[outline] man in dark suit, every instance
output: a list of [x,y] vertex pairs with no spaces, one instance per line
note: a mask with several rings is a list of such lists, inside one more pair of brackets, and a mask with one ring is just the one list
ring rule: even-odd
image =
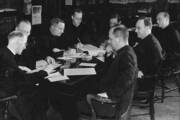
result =
[[[153,75],[157,70],[157,68],[159,64],[163,57],[162,53],[162,49],[160,44],[158,40],[151,34],[152,26],[151,18],[145,17],[141,18],[140,17],[136,23],[136,28],[135,32],[137,33],[138,38],[140,38],[141,39],[138,44],[134,49],[137,56],[139,70],[138,75],[138,77],[142,77],[144,75]],[[145,80],[139,80],[139,89],[146,89],[151,88],[154,82],[152,79],[147,79]]]
[[54,58],[58,57],[58,53],[65,49],[67,49],[68,45],[67,47],[67,42],[63,36],[64,31],[65,27],[65,23],[62,19],[58,18],[53,18],[50,22],[49,30],[47,34],[40,37],[38,41],[38,49],[37,53],[39,58],[37,59],[42,59],[46,58],[48,63],[54,62]]
[[[166,12],[159,12],[157,15],[157,21],[158,25],[160,28],[159,32],[157,32],[157,36],[159,39],[162,45],[162,46],[166,53],[165,64],[165,66],[171,67],[176,70],[179,70],[180,68],[180,34],[178,30],[174,28],[172,24],[170,24],[170,15]],[[180,90],[180,80],[176,81],[179,87],[179,92]]]
[[91,32],[90,28],[84,23],[83,22],[83,11],[80,9],[74,9],[73,13],[71,17],[71,20],[67,22],[64,34],[65,34],[65,36],[68,42],[68,47],[77,47],[82,45],[80,44],[95,44],[92,41],[92,34],[90,34]]
[[[7,47],[1,48],[0,51],[0,66],[1,70],[5,69],[8,70],[12,70],[12,78],[10,84],[14,91],[10,91],[13,92],[11,93],[18,94],[18,98],[15,102],[14,104],[23,119],[30,120],[39,120],[44,118],[46,114],[46,110],[44,107],[48,104],[43,102],[47,102],[46,96],[43,96],[46,94],[42,94],[41,85],[47,82],[48,81],[43,78],[46,76],[51,72],[52,72],[53,67],[51,65],[47,66],[44,70],[41,70],[33,71],[28,68],[24,66],[18,66],[16,63],[14,56],[17,54],[21,54],[22,52],[26,47],[27,40],[27,36],[21,32],[17,31],[12,31],[8,36],[8,43]],[[39,83],[39,86],[34,85]]]
[[24,50],[23,51],[21,55],[16,55],[15,57],[16,61],[18,64],[19,65],[26,66],[32,69],[36,68],[35,67],[36,61],[36,39],[32,36],[30,36],[31,29],[31,25],[30,21],[26,20],[27,19],[23,19],[19,21],[15,29],[15,30],[20,31],[28,36],[27,45],[26,44],[26,49]]
[[100,86],[101,90],[105,92],[109,98],[119,101],[120,100],[122,95],[127,91],[134,82],[136,76],[137,66],[137,59],[134,50],[130,47],[128,43],[128,39],[129,33],[126,27],[120,26],[118,27],[114,27],[110,29],[109,36],[110,40],[110,44],[115,52],[115,57],[111,64],[110,64],[109,68],[107,72],[103,78],[100,82]]
[[[168,63],[169,61],[169,65],[174,66],[172,67],[180,66],[180,63],[178,66],[178,62],[180,59],[180,35],[179,31],[176,30],[172,25],[171,23],[170,25],[170,15],[166,12],[160,12],[159,14],[158,12],[157,19],[158,26],[162,29],[158,31],[160,32],[157,32],[157,36],[159,40],[162,45],[162,46],[166,53],[166,59]],[[175,65],[172,65],[173,64]]]

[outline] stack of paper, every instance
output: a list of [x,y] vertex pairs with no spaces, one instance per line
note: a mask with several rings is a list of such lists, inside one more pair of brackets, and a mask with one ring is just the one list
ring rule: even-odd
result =
[[67,76],[63,75],[58,72],[54,72],[56,73],[53,73],[49,75],[46,77],[45,78],[52,82],[59,81],[68,80],[69,78]]
[[78,49],[81,49],[83,51],[88,51],[89,55],[93,56],[97,56],[100,52],[101,53],[105,54],[105,50],[103,50],[99,48],[98,48],[95,46],[91,45],[87,44],[89,45],[84,45],[80,48]]
[[64,75],[69,76],[83,75],[95,75],[96,73],[95,69],[93,68],[73,68],[71,69],[64,69]]
[[80,63],[79,66],[91,67],[95,67],[97,65],[94,63]]

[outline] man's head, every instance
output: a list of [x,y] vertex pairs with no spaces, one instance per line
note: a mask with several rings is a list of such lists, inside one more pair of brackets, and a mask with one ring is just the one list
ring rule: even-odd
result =
[[71,17],[72,18],[72,22],[75,27],[81,26],[79,25],[82,23],[83,13],[81,9],[75,9]]
[[110,28],[116,25],[121,24],[121,19],[119,15],[120,14],[115,13],[117,14],[112,14],[109,19],[109,26]]
[[112,27],[109,32],[109,42],[114,50],[116,51],[121,48],[125,46],[125,45],[129,45],[128,44],[129,33],[127,28],[123,26],[114,26],[116,27]]
[[14,31],[10,33],[9,32],[8,39],[8,48],[10,48],[13,52],[15,54],[19,54],[19,56],[26,47],[27,39],[27,35],[20,31]]
[[65,23],[62,19],[58,18],[53,18],[50,22],[50,29],[49,27],[50,33],[54,36],[61,36],[64,32],[65,27]]
[[156,19],[157,21],[158,26],[163,29],[167,27],[169,25],[170,21],[170,15],[166,12],[159,12],[157,15]]
[[150,17],[142,17],[144,18],[139,18],[137,22],[136,23],[136,28],[135,32],[137,33],[138,38],[143,39],[150,34],[151,34],[152,26],[152,22]]
[[15,30],[17,31],[21,31],[22,32],[27,36],[29,36],[31,31],[31,25],[30,21],[26,20],[23,20],[19,21],[19,22],[16,27]]

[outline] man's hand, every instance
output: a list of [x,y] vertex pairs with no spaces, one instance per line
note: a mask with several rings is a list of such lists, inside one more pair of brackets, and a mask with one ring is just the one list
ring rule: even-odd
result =
[[33,71],[31,69],[25,66],[19,66],[17,67],[23,71],[28,72],[26,73]]
[[47,56],[46,59],[47,63],[50,64],[55,64],[55,59],[49,56]]
[[59,52],[63,51],[65,51],[57,48],[53,48],[53,50],[51,50],[55,53]]
[[138,78],[142,78],[143,76],[144,75],[142,71],[138,71]]

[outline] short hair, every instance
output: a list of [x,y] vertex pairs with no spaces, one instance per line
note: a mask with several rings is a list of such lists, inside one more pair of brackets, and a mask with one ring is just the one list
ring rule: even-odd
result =
[[170,16],[168,12],[162,11],[163,12],[159,12],[159,14],[162,14],[164,18],[166,18],[170,19]]
[[21,23],[25,22],[24,23],[31,25],[31,22],[29,20],[25,19],[22,19],[18,21],[16,27],[18,27]]
[[74,15],[76,13],[83,13],[83,11],[79,8],[75,8],[73,11],[72,15]]
[[12,40],[14,38],[19,37],[17,38],[22,38],[26,36],[21,32],[19,31],[12,31],[12,32],[8,34],[8,41]]
[[142,17],[137,20],[143,20],[144,21],[144,25],[147,27],[153,28],[152,27],[152,18],[150,17]]
[[119,21],[117,22],[121,21],[121,18],[119,14],[117,13],[112,13],[114,14],[110,15],[109,20],[115,18]]
[[57,25],[59,23],[64,23],[65,24],[64,20],[63,20],[59,18],[52,18],[50,21],[50,26],[55,25]]
[[112,33],[117,37],[123,36],[122,37],[126,43],[126,41],[128,41],[129,36],[129,32],[127,28],[126,27],[121,25],[122,26],[117,26],[113,28],[111,29],[113,29]]

